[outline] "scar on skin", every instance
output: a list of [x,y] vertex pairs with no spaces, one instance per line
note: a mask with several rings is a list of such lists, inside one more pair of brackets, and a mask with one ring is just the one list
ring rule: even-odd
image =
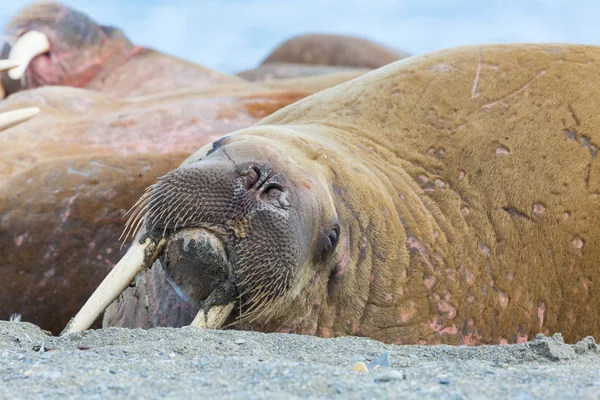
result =
[[482,66],[482,53],[483,51],[484,50],[480,49],[478,66],[476,72],[471,92],[471,99],[474,99],[480,96],[480,93],[477,92],[478,83],[479,83]]
[[540,301],[537,308],[537,312],[539,325],[539,329],[541,330],[544,322],[546,310],[546,304],[542,301]]
[[488,109],[496,105],[497,104],[509,99],[517,95],[528,88],[533,81],[547,73],[547,70],[543,70],[522,87],[516,91],[510,94],[499,100],[487,104],[482,106],[481,109],[483,110]]

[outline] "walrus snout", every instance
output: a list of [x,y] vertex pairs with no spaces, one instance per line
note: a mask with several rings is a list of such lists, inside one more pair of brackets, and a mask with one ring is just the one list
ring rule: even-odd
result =
[[201,307],[203,302],[216,290],[224,285],[230,275],[231,270],[222,241],[209,231],[202,229],[186,229],[175,233],[169,237],[163,253],[159,258],[169,282],[182,298],[186,299],[196,307]]

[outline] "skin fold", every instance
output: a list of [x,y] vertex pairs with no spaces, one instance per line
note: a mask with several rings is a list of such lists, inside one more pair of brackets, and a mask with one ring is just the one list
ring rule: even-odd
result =
[[[594,46],[514,44],[461,47],[417,56],[394,63],[296,102],[251,126],[201,148],[178,168],[157,181],[142,204],[144,231],[193,236],[197,229],[211,229],[225,246],[238,296],[229,324],[238,329],[330,336],[356,335],[396,344],[501,344],[527,341],[540,332],[549,335],[560,331],[569,343],[589,335],[600,336],[600,293],[594,289],[600,278],[600,185],[598,100],[600,96],[600,48]],[[155,279],[138,279],[135,288],[130,288],[108,309],[104,325],[160,325],[164,309],[174,313],[173,297],[162,298]],[[182,311],[177,318],[162,320],[172,325],[189,318]],[[130,300],[137,293],[149,293],[144,304]],[[170,261],[169,270],[182,271],[177,261]],[[150,274],[162,274],[156,263]],[[138,319],[123,316],[145,314]],[[188,284],[199,278],[190,275]]]

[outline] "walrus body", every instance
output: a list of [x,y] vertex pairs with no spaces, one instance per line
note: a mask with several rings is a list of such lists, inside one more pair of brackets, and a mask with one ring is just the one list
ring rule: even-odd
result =
[[[189,265],[179,261],[203,252],[191,240],[199,229],[221,237],[230,261],[229,279],[237,285],[238,297],[227,324],[243,329],[329,336],[358,335],[398,344],[488,344],[526,341],[539,333],[561,332],[570,343],[589,335],[600,336],[600,223],[600,116],[597,112],[600,96],[600,48],[592,46],[514,44],[463,47],[417,56],[392,64],[288,106],[250,128],[241,130],[199,150],[178,168],[160,179],[139,205],[146,234],[161,234],[170,239],[167,253],[156,262],[187,303],[205,308],[204,299],[181,289],[191,284],[206,285],[201,276],[180,277]],[[143,306],[149,314],[161,312],[160,295]],[[104,317],[116,326],[114,312],[127,300],[119,299]],[[191,238],[176,243],[173,232]],[[137,288],[130,288],[122,297],[133,296]],[[121,314],[136,312],[121,306]]]
[[260,64],[266,66],[270,64],[288,63],[344,67],[367,68],[371,69],[380,67],[401,59],[407,57],[407,53],[390,48],[360,37],[344,35],[316,34],[306,34],[293,37],[280,44]]

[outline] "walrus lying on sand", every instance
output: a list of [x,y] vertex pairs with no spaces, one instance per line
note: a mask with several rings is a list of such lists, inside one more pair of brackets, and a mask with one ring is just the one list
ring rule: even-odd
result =
[[[600,94],[600,48],[595,46],[514,44],[461,47],[408,58],[302,100],[275,113],[251,127],[233,133],[202,148],[148,189],[132,210],[128,227],[139,235],[128,252],[63,332],[83,331],[128,286],[140,270],[153,264],[188,304],[200,310],[193,324],[210,328],[231,327],[268,332],[289,332],[322,336],[359,335],[390,343],[463,344],[522,342],[537,334],[561,332],[572,343],[587,335],[600,336],[600,258],[600,115],[597,111]],[[132,303],[149,314],[162,311],[160,293]],[[129,288],[118,300],[114,310],[139,288]],[[124,314],[138,311],[121,307]]]
[[140,96],[178,89],[200,88],[211,84],[239,83],[244,80],[154,50],[132,44],[123,32],[118,28],[100,25],[84,14],[57,2],[48,1],[36,3],[23,9],[9,21],[4,34],[4,47],[0,58],[18,61],[20,66],[1,75],[0,80],[7,95],[20,90],[52,85],[71,86],[101,91],[116,96]]

